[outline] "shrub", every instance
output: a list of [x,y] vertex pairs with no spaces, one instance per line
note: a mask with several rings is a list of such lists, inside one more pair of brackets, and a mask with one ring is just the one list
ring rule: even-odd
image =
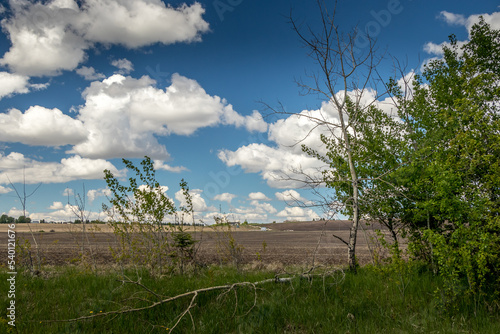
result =
[[122,185],[114,175],[109,170],[105,170],[105,180],[112,194],[110,201],[111,206],[103,205],[103,209],[108,215],[111,221],[111,225],[117,238],[118,246],[111,249],[113,256],[120,265],[127,263],[139,266],[147,266],[153,274],[160,274],[172,271],[174,265],[180,265],[182,271],[186,259],[192,257],[192,236],[183,230],[184,220],[184,213],[191,215],[194,221],[192,200],[189,193],[189,188],[183,179],[180,184],[187,203],[187,207],[182,207],[180,214],[173,201],[165,194],[165,188],[161,186],[157,180],[153,163],[148,156],[141,163],[141,169],[135,166],[130,160],[122,159],[127,168],[135,173],[138,178],[130,177],[128,186]]

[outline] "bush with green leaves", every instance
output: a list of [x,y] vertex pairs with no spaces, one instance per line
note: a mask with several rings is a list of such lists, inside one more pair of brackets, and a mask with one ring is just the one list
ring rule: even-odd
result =
[[183,179],[180,186],[188,204],[179,211],[172,200],[165,193],[165,188],[157,181],[153,162],[148,156],[141,163],[141,170],[129,160],[123,159],[125,166],[137,175],[128,179],[128,185],[122,185],[109,169],[104,171],[107,185],[111,192],[110,205],[103,205],[103,210],[107,213],[116,236],[117,246],[111,248],[113,256],[120,265],[131,264],[139,266],[146,266],[154,273],[160,274],[172,271],[177,264],[183,269],[186,260],[193,257],[192,246],[194,242],[191,235],[184,231],[184,214],[188,214],[194,217],[192,202],[187,184]]
[[407,150],[402,157],[405,166],[398,170],[401,188],[408,200],[401,215],[401,220],[410,232],[414,255],[427,260],[445,281],[445,290],[439,293],[446,305],[457,305],[457,301],[489,302],[498,305],[500,283],[500,166],[500,31],[493,29],[482,19],[471,28],[470,40],[460,47],[455,37],[450,35],[450,46],[444,48],[444,58],[432,61],[427,65],[422,77],[415,76],[413,99],[401,103],[400,116],[406,126]]
[[488,304],[492,308],[500,308],[500,220],[496,220],[486,224],[475,223],[471,225],[461,225],[448,235],[441,234],[431,230],[425,231],[424,237],[433,244],[433,254],[436,260],[439,273],[444,279],[446,284],[438,291],[441,298],[443,306],[454,311],[462,305],[473,305],[475,311],[481,304]]

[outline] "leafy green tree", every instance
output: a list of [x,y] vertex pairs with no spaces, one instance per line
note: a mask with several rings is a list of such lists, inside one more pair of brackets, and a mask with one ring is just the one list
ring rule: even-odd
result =
[[425,80],[417,77],[415,97],[406,109],[402,117],[409,126],[407,138],[410,144],[407,157],[408,165],[402,172],[408,176],[405,181],[409,194],[415,203],[415,207],[409,207],[408,214],[406,219],[416,227],[427,226],[429,220],[431,229],[454,229],[453,223],[468,223],[475,220],[483,220],[487,217],[497,216],[499,211],[500,155],[499,139],[500,117],[498,109],[500,96],[500,69],[499,32],[492,29],[482,21],[471,29],[471,41],[459,49],[454,36],[450,37],[451,47],[444,49],[444,59],[431,62],[424,73]]
[[16,223],[20,224],[23,223],[31,223],[31,219],[30,217],[20,216],[16,221]]
[[15,218],[9,216],[5,214],[3,214],[0,218],[0,224],[10,224],[15,223]]
[[[396,188],[398,177],[395,172],[403,165],[401,159],[405,146],[402,134],[404,125],[393,117],[375,106],[356,106],[348,98],[344,112],[348,120],[355,121],[355,125],[349,125],[353,129],[352,133],[347,132],[350,142],[350,158],[355,162],[356,174],[356,180],[359,216],[369,221],[377,221],[388,228],[394,241],[394,246],[398,249],[398,229],[404,198]],[[346,153],[345,143],[336,136],[321,135],[321,140],[326,146],[328,152],[325,156],[303,145],[303,151],[327,164],[329,168],[323,172],[323,180],[328,188],[332,188],[334,201],[345,204],[339,212],[352,218],[354,214],[352,179],[350,173],[349,157]]]
[[405,166],[400,171],[401,184],[411,201],[404,206],[401,219],[411,230],[415,249],[419,255],[434,262],[440,273],[447,281],[446,296],[452,301],[459,297],[468,296],[477,302],[485,296],[499,296],[500,290],[500,185],[500,31],[494,30],[482,20],[471,29],[470,41],[460,48],[454,36],[450,36],[451,47],[444,47],[444,57],[429,64],[421,77],[416,77],[414,98],[400,109],[400,116],[407,127],[405,134],[408,141],[407,151],[404,156]]

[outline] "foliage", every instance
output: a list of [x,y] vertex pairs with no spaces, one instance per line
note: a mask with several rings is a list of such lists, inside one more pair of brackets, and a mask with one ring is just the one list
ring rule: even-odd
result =
[[[321,140],[326,148],[327,152],[325,156],[303,144],[303,151],[325,163],[328,167],[322,173],[322,180],[332,191],[329,201],[341,204],[339,212],[353,219],[355,206],[359,211],[359,216],[370,224],[377,222],[388,229],[392,238],[393,247],[399,248],[398,236],[401,228],[401,213],[406,200],[397,188],[399,177],[396,171],[402,167],[401,157],[405,147],[403,134],[404,125],[391,115],[372,105],[364,107],[355,105],[347,98],[345,112],[346,118],[356,123],[348,134],[351,144],[348,150],[344,140],[335,135],[331,136],[321,135]],[[349,159],[355,162],[356,173],[357,177],[356,184],[358,191],[358,204],[354,205],[353,189]]]
[[418,274],[419,270],[424,267],[423,262],[415,259],[409,256],[408,248],[404,249],[400,248],[399,243],[395,242],[389,243],[386,239],[386,235],[379,230],[375,230],[377,242],[381,249],[385,250],[389,255],[385,257],[380,256],[380,250],[376,250],[373,255],[374,259],[373,263],[373,267],[376,271],[386,275],[389,281],[394,282],[395,286],[405,301],[407,289]]
[[[119,180],[108,170],[104,170],[105,180],[112,194],[110,199],[111,206],[103,205],[103,209],[111,219],[111,225],[117,238],[118,247],[110,249],[119,264],[131,263],[138,265],[147,265],[151,271],[159,274],[173,270],[172,265],[179,265],[182,272],[186,261],[192,259],[194,254],[193,249],[194,239],[183,229],[184,219],[184,213],[192,215],[194,221],[192,201],[187,184],[183,179],[180,184],[188,206],[181,208],[181,215],[172,200],[165,194],[165,190],[156,179],[156,175],[153,162],[148,156],[141,163],[141,170],[129,160],[123,159],[124,163],[129,170],[135,173],[137,178],[130,177],[128,186],[120,184]],[[182,224],[173,226],[172,222],[180,223]]]
[[18,219],[15,220],[16,224],[29,223],[31,223],[31,219],[30,217],[20,216],[19,215]]
[[500,30],[494,30],[482,20],[471,29],[470,40],[460,48],[454,36],[450,36],[451,47],[445,47],[443,59],[432,61],[426,68],[421,78],[417,76],[414,85],[414,98],[401,104],[400,116],[407,127],[405,133],[408,143],[404,156],[405,166],[399,172],[400,181],[406,197],[411,199],[403,208],[401,219],[410,231],[416,256],[426,259],[434,265],[446,282],[444,294],[446,305],[452,305],[456,300],[465,299],[497,301],[500,291],[498,278],[500,265],[500,114]]
[[446,284],[438,291],[444,307],[454,312],[458,306],[457,302],[473,305],[476,309],[481,304],[486,304],[499,309],[500,293],[500,223],[498,219],[485,225],[477,224],[470,226],[460,225],[448,235],[438,233],[431,230],[425,231],[424,235],[433,245],[433,254],[437,261],[440,276],[444,278]]
[[141,163],[142,171],[129,160],[123,158],[123,162],[127,168],[138,176],[143,185],[139,185],[137,178],[129,177],[129,186],[121,185],[118,180],[109,170],[105,170],[105,180],[113,196],[110,200],[112,207],[105,207],[105,212],[117,211],[122,223],[139,222],[148,222],[154,225],[162,225],[167,217],[175,214],[176,210],[175,206],[172,200],[165,195],[164,190],[156,179],[155,171],[153,163],[148,156]]
[[168,255],[173,259],[174,264],[178,264],[180,271],[181,276],[184,272],[185,264],[194,261],[195,250],[194,246],[196,242],[190,234],[181,229],[173,234],[173,246],[174,250]]
[[15,223],[16,219],[5,214],[1,214],[3,215],[0,218],[0,224],[11,224]]

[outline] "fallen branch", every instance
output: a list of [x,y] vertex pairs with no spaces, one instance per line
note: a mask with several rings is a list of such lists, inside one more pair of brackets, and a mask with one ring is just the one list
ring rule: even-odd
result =
[[308,272],[288,277],[276,277],[255,282],[239,282],[231,284],[203,288],[191,291],[174,296],[161,299],[162,296],[148,288],[139,281],[125,280],[119,280],[124,284],[131,284],[138,285],[161,300],[153,302],[149,305],[141,307],[116,310],[107,312],[97,313],[72,319],[54,320],[48,320],[40,321],[45,323],[60,322],[74,322],[84,320],[88,320],[100,317],[104,317],[112,315],[116,316],[128,313],[137,312],[151,309],[163,304],[175,301],[187,297],[191,297],[190,303],[184,311],[178,316],[176,321],[172,328],[167,328],[170,334],[185,316],[189,314],[194,329],[194,321],[191,313],[191,309],[196,306],[196,298],[202,293],[213,291],[224,290],[220,297],[234,291],[236,295],[236,288],[241,287],[251,287],[254,291],[254,301],[252,306],[244,315],[248,314],[255,306],[257,302],[257,286],[269,283],[284,283],[291,282],[295,278],[301,278],[311,281],[314,276],[323,277],[323,279],[327,276],[333,275],[337,270],[344,272],[340,269],[336,269],[320,274],[310,274],[314,268]]

